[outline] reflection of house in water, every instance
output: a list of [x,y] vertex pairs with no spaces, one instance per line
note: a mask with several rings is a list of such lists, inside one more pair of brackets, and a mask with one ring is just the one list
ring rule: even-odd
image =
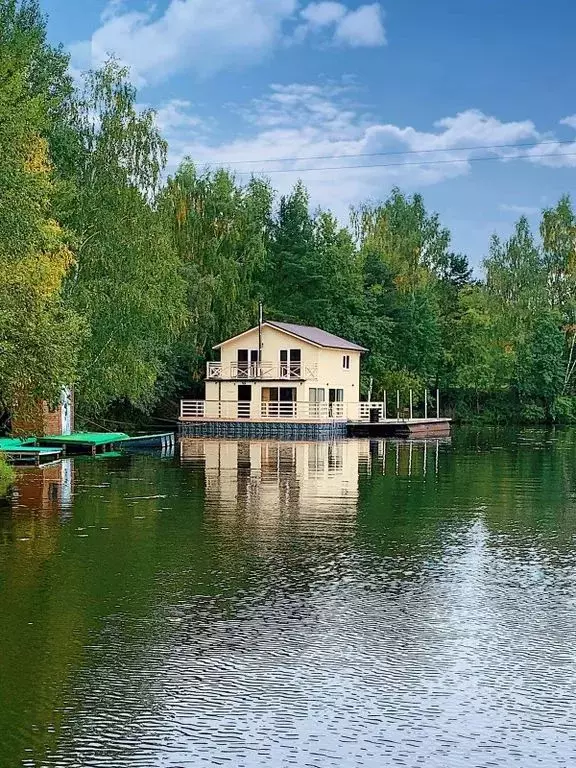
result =
[[50,512],[69,509],[71,505],[73,485],[73,459],[65,459],[59,462],[42,467],[37,467],[24,469],[19,472],[15,490],[17,503],[29,509]]
[[452,441],[448,438],[436,439],[410,440],[405,441],[391,440],[380,440],[370,441],[369,456],[370,456],[369,469],[374,472],[379,472],[385,475],[393,475],[405,477],[425,477],[431,474],[437,475],[439,473],[441,452],[442,446],[449,446]]
[[228,508],[233,506],[239,509],[271,514],[287,512],[303,512],[308,515],[332,509],[355,514],[358,495],[358,468],[361,461],[368,461],[368,441],[318,442],[274,442],[182,439],[181,458],[184,463],[198,462],[205,468],[207,504]]

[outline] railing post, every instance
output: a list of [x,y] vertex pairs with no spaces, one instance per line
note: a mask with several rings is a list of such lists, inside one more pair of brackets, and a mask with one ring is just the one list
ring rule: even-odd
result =
[[400,392],[398,389],[397,392],[396,404],[397,412],[397,421],[400,421]]
[[440,408],[439,393],[439,389],[437,389],[436,392],[436,417],[439,421],[440,417]]
[[411,388],[409,391],[409,418],[411,422],[413,418],[413,392]]
[[428,391],[426,388],[425,392],[424,405],[424,418],[427,419],[428,417]]
[[387,391],[384,391],[383,408],[383,418],[385,422],[387,419]]

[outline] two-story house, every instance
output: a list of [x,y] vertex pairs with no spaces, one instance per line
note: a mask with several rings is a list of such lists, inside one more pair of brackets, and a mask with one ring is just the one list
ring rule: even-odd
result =
[[267,320],[260,325],[223,342],[215,347],[220,353],[220,361],[208,363],[205,387],[205,401],[183,403],[182,420],[213,419],[240,420],[274,420],[323,421],[346,418],[346,404],[360,402],[360,355],[366,351],[363,347],[317,328]]

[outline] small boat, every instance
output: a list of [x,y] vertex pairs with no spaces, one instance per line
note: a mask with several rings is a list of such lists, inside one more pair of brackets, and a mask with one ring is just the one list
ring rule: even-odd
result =
[[161,451],[163,455],[173,455],[176,441],[175,433],[164,433],[160,434],[151,434],[124,438],[113,444],[115,449],[125,452],[140,452]]

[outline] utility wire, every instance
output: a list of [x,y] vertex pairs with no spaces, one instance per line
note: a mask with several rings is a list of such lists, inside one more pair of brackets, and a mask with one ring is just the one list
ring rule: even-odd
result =
[[[454,164],[489,161],[497,161],[525,159],[552,158],[559,158],[572,157],[576,156],[576,152],[569,153],[552,153],[530,154],[522,154],[506,157],[485,157],[421,161],[414,161],[408,162],[359,165],[344,165],[324,167],[300,168],[294,168],[245,171],[237,171],[238,175],[257,174],[259,173],[264,175],[273,174],[320,172],[330,171],[351,170],[359,170],[381,168],[416,166],[424,166],[446,164]],[[211,164],[205,163],[205,166]]]
[[522,148],[550,145],[564,145],[573,144],[574,140],[552,140],[548,141],[507,144],[478,145],[474,146],[439,149],[405,150],[366,153],[307,156],[283,158],[251,159],[220,161],[210,161],[215,165],[227,165],[250,164],[278,162],[295,162],[354,158],[396,156],[433,153],[487,150]]

